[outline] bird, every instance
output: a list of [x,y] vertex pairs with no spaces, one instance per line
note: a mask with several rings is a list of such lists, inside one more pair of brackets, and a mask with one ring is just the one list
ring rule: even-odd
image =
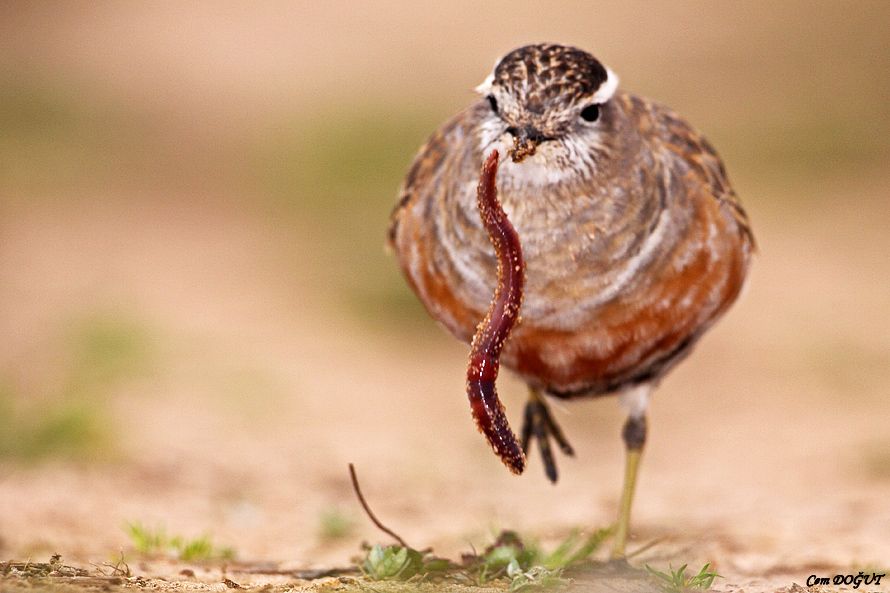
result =
[[756,247],[750,221],[713,146],[683,117],[665,105],[623,90],[615,73],[584,49],[555,43],[538,43],[515,48],[496,61],[494,69],[476,89],[478,98],[432,133],[409,167],[390,217],[388,243],[405,278],[430,315],[458,339],[470,344],[498,286],[498,258],[476,205],[480,165],[493,152],[507,156],[492,175],[503,210],[519,237],[525,268],[525,286],[516,326],[503,344],[500,363],[529,385],[519,454],[510,462],[489,435],[490,443],[511,471],[521,473],[533,442],[537,442],[547,477],[555,483],[558,475],[551,440],[568,456],[575,452],[549,410],[548,398],[561,400],[616,395],[627,416],[621,432],[625,448],[625,468],[611,557],[625,559],[632,503],[647,430],[647,409],[653,392],[665,375],[689,354],[703,334],[727,311],[742,291]]

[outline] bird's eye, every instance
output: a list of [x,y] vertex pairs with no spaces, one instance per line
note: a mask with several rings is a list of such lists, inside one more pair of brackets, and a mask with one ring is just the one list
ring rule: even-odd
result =
[[493,95],[489,95],[486,97],[493,112],[493,113],[498,114],[498,104],[496,99]]
[[600,113],[600,109],[598,104],[592,104],[587,106],[581,111],[580,115],[585,121],[592,122],[596,121],[599,117]]

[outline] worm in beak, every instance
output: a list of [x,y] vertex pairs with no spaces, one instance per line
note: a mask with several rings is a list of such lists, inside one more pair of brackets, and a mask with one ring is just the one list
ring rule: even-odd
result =
[[476,424],[502,462],[515,474],[522,473],[525,465],[525,455],[507,420],[503,406],[498,396],[495,383],[498,375],[500,354],[507,337],[518,322],[525,280],[525,266],[518,235],[506,215],[498,199],[495,184],[499,155],[495,149],[483,164],[477,191],[478,210],[498,258],[497,285],[487,315],[479,325],[472,341],[467,373],[467,393]]

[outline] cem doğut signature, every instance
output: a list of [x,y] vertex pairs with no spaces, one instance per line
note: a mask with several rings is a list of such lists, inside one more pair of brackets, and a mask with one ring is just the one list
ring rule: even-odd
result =
[[872,573],[867,575],[861,570],[857,575],[847,574],[836,574],[833,578],[825,577],[820,577],[816,575],[810,575],[805,583],[808,587],[816,585],[827,585],[831,584],[838,585],[852,585],[854,589],[858,589],[863,584],[867,586],[874,585],[880,585],[882,578],[886,576],[886,573]]

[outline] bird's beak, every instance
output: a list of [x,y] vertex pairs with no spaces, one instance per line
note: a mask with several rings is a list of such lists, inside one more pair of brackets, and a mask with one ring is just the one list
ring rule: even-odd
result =
[[538,145],[546,139],[541,132],[531,126],[527,126],[520,128],[509,128],[508,130],[513,136],[513,147],[507,152],[514,163],[521,163],[526,157],[534,155],[537,149]]

